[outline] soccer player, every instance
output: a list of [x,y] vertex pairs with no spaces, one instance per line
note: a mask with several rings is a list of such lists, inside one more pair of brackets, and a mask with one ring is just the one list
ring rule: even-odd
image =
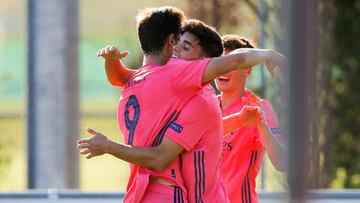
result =
[[[164,184],[153,185],[150,177],[156,177],[156,169],[164,170],[183,150],[181,146],[163,135],[169,127],[179,129],[173,122],[184,105],[201,90],[203,86],[220,74],[236,69],[246,68],[257,63],[268,60],[271,71],[283,57],[275,52],[268,50],[251,50],[237,51],[226,57],[187,62],[178,60],[172,60],[168,62],[172,53],[172,48],[175,44],[179,29],[174,29],[179,23],[170,21],[174,19],[172,15],[176,9],[167,7],[145,11],[139,22],[138,27],[140,41],[144,54],[144,65],[129,80],[125,85],[120,98],[118,111],[120,127],[126,143],[134,147],[130,147],[112,142],[100,134],[90,129],[88,133],[97,134],[92,138],[79,140],[79,148],[86,148],[81,154],[87,154],[87,158],[100,155],[106,152],[126,161],[136,164],[131,166],[131,173],[126,196],[124,201],[138,202],[143,198],[150,197],[144,194],[150,180],[150,184],[148,188],[152,188],[162,194],[156,199],[155,192],[151,197],[153,202],[161,202],[161,198],[172,196],[185,192],[173,187],[168,187]],[[158,153],[158,157],[141,158],[147,155],[144,146],[154,146],[152,149],[158,152],[164,150],[168,153]],[[106,59],[106,65],[119,66],[119,62],[115,60]],[[169,170],[175,180],[178,173],[173,170]],[[147,170],[142,167],[150,168],[154,170]],[[163,148],[154,147],[158,145]],[[182,195],[178,195],[180,200]]]
[[[284,164],[285,147],[282,143],[283,138],[279,126],[277,117],[270,103],[264,99],[260,98],[246,88],[246,80],[251,72],[251,69],[241,70],[232,71],[219,77],[215,81],[221,93],[219,97],[223,116],[230,115],[241,110],[244,105],[255,105],[259,104],[262,108],[266,117],[261,121],[258,126],[251,126],[241,127],[228,133],[224,137],[222,171],[225,187],[231,202],[258,202],[258,198],[255,190],[256,184],[255,180],[260,168],[265,152],[269,155],[269,157],[276,169],[283,171],[285,167]],[[246,39],[236,35],[226,35],[222,37],[224,46],[224,54],[227,54],[236,49],[241,48],[254,48],[254,46]]]

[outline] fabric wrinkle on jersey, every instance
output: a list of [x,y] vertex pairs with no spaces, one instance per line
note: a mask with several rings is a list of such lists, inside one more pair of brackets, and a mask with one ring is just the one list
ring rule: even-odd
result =
[[182,173],[186,187],[188,191],[188,199],[189,203],[198,203],[225,202],[229,202],[221,177],[221,164],[223,133],[222,119],[218,101],[215,96],[214,89],[208,84],[201,92],[193,97],[183,108],[178,118],[173,124],[177,127],[167,129],[165,136],[184,147],[185,151],[181,153],[182,167]]
[[[258,202],[258,197],[255,190],[256,186],[256,177],[260,169],[265,150],[265,144],[262,136],[257,128],[258,127],[241,127],[224,136],[223,147],[223,152],[222,173],[225,187],[231,202],[247,203],[249,202],[254,203]],[[234,103],[229,106],[225,109],[222,109],[222,115],[227,116],[240,111],[244,105],[249,105],[260,102],[261,105],[265,114],[266,122],[273,132],[276,139],[282,142],[282,135],[279,130],[277,117],[270,104],[264,99],[259,98],[250,91],[246,89],[244,96]],[[218,96],[220,103],[221,105],[221,98]]]
[[[125,143],[134,146],[156,146],[160,144],[166,130],[171,122],[175,119],[179,112],[188,101],[202,89],[202,76],[206,66],[210,59],[206,59],[194,61],[187,61],[176,59],[171,59],[168,63],[162,66],[151,64],[146,65],[137,70],[125,85],[120,97],[118,107],[118,121],[123,138]],[[130,202],[135,203],[140,202],[142,197],[146,190],[150,175],[161,177],[179,187],[186,192],[181,175],[179,159],[176,159],[165,171],[156,171],[140,167],[130,163],[130,175],[126,191],[124,202]]]
[[150,183],[146,189],[145,195],[141,201],[141,203],[182,203],[186,202],[186,198],[181,191],[180,187],[174,186],[169,186],[161,184],[154,183]]

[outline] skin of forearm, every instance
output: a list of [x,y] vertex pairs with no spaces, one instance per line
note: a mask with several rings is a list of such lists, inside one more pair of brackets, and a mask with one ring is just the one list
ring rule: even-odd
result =
[[281,171],[285,171],[286,150],[286,149],[283,144],[276,140],[267,124],[265,123],[260,123],[258,127],[260,131],[260,132],[263,136],[265,143],[265,147],[268,155],[271,161],[277,170]]
[[137,165],[141,167],[148,168],[154,170],[163,170],[165,166],[162,163],[161,158],[161,154],[158,149],[159,148],[153,147],[134,147],[117,143],[110,140],[109,140],[105,148],[105,152],[114,156],[117,158],[133,164]]
[[272,57],[272,50],[262,49],[247,49],[238,49],[225,56],[214,58],[210,61],[206,68],[202,79],[202,83],[206,83],[213,80],[218,77],[233,70],[246,69],[254,66],[260,63],[264,62]]
[[240,120],[239,122],[238,114],[234,114],[224,117],[223,118],[223,131],[224,129],[223,134],[225,135],[240,127],[239,124]]
[[132,71],[124,66],[120,60],[105,60],[105,70],[109,83],[114,86],[121,86],[125,84],[132,75]]
[[236,61],[233,68],[236,69],[244,69],[255,66],[256,65],[265,61],[266,60],[270,59],[272,55],[272,51],[269,49],[237,49],[230,53],[230,55],[235,55],[237,60]]

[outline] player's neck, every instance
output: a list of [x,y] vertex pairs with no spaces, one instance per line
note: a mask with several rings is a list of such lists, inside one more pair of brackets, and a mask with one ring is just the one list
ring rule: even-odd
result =
[[228,107],[239,100],[243,96],[244,96],[246,90],[244,85],[242,88],[239,88],[234,91],[226,92],[222,92],[221,96],[222,104],[223,109],[224,109]]
[[143,64],[143,65],[154,64],[160,65],[164,65],[169,61],[170,57],[164,54],[160,54],[156,55],[144,55]]

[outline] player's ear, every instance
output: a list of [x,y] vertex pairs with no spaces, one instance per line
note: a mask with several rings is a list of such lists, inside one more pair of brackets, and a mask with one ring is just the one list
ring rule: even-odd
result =
[[171,34],[169,37],[170,43],[173,47],[174,46],[176,45],[178,41],[178,37],[176,36],[174,35],[176,34]]
[[252,68],[249,68],[245,70],[244,75],[246,78],[251,74],[252,70]]

